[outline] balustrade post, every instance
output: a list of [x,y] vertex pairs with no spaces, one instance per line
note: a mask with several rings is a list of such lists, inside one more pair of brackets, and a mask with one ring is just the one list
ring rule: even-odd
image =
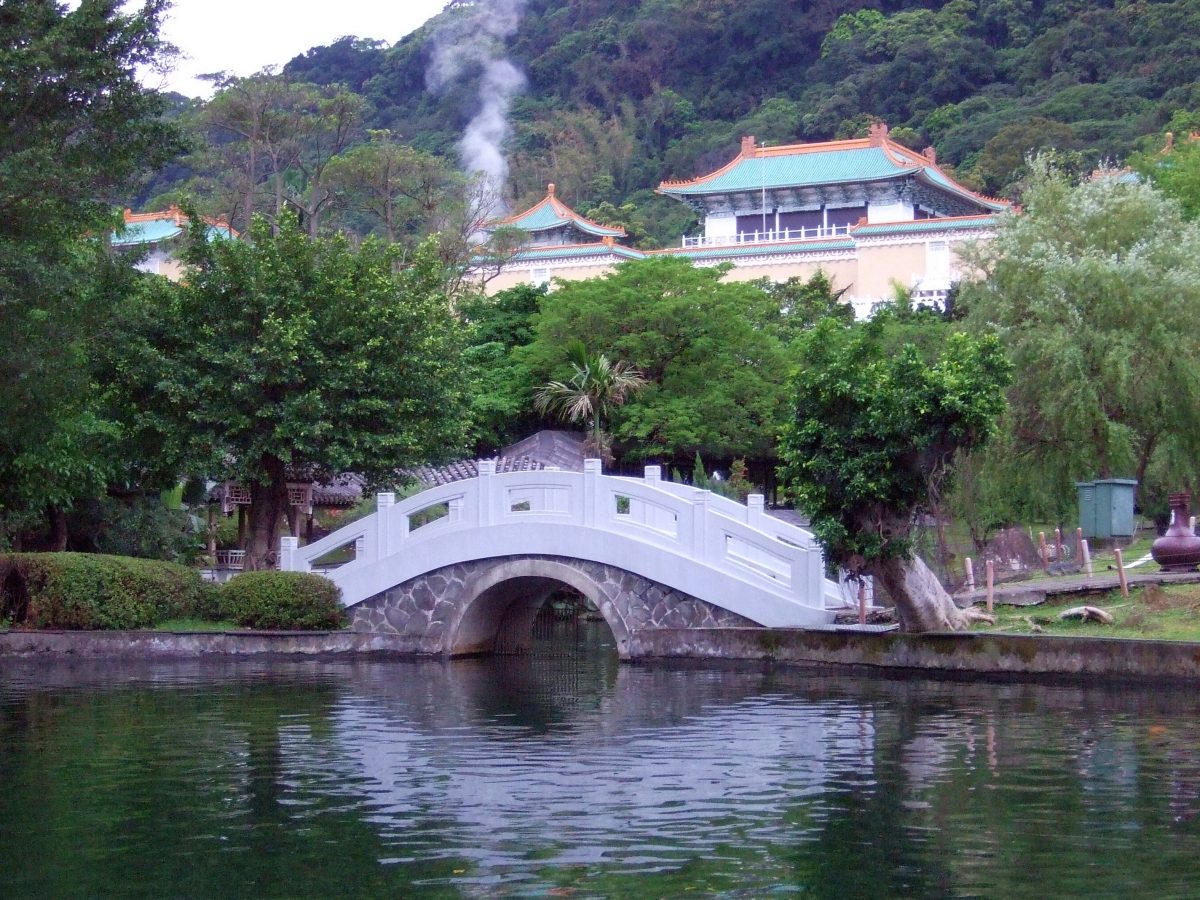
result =
[[701,489],[696,489],[692,498],[692,543],[691,547],[693,558],[704,561],[708,559],[707,537],[709,501],[711,496],[709,492]]
[[481,460],[477,462],[478,474],[477,482],[478,488],[478,525],[485,526],[492,524],[494,520],[493,501],[495,485],[494,478],[496,471],[496,460]]
[[448,523],[456,523],[462,520],[462,514],[464,503],[464,497],[456,497],[448,500]]
[[293,536],[285,536],[281,538],[279,558],[279,569],[286,572],[297,571],[303,571],[298,564],[297,556],[298,550],[298,538]]
[[377,494],[376,531],[376,536],[374,555],[375,560],[381,559],[390,554],[390,532],[391,510],[395,503],[395,495],[391,492],[382,492]]
[[600,519],[600,499],[599,495],[600,485],[599,478],[602,471],[602,464],[600,459],[585,459],[583,477],[583,510],[584,524],[590,527],[594,527]]
[[355,553],[355,561],[360,561],[366,559],[367,545],[367,540],[366,535],[361,535],[356,538],[354,543]]
[[661,466],[657,465],[646,465],[644,471],[644,480],[648,482],[661,482]]
[[765,515],[765,495],[755,493],[747,495],[746,506],[746,516],[745,520],[747,525],[758,530],[762,530],[762,522]]

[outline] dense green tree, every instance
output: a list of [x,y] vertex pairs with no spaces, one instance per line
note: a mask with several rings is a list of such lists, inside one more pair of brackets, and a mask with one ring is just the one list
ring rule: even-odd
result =
[[903,627],[910,632],[964,628],[968,621],[912,548],[913,516],[929,507],[949,486],[955,454],[986,442],[1002,409],[1010,368],[996,337],[948,333],[938,350],[924,353],[895,330],[901,319],[887,310],[866,323],[850,324],[827,318],[797,340],[798,365],[790,384],[794,412],[781,437],[782,476],[798,507],[807,514],[830,560],[856,574],[873,574],[893,598]]
[[464,297],[458,304],[458,313],[466,325],[465,345],[461,358],[470,384],[469,391],[473,445],[480,456],[488,455],[537,429],[540,419],[533,411],[532,394],[536,381],[525,364],[517,358],[517,349],[531,343],[534,337],[534,319],[547,292],[544,286],[522,284],[489,296],[481,292]]
[[108,415],[95,374],[94,350],[119,292],[121,273],[110,264],[101,241],[87,236],[103,235],[117,222],[114,213],[141,174],[169,160],[182,148],[177,131],[160,119],[166,101],[138,84],[136,68],[161,63],[165,49],[157,35],[166,0],[152,0],[124,13],[118,0],[85,0],[72,12],[52,0],[30,0],[0,7],[0,229],[0,391],[6,400],[0,406],[0,513],[9,521],[49,513],[55,546],[66,544],[63,510],[79,497],[98,496],[119,467],[110,450],[120,431]]
[[602,353],[588,350],[582,341],[576,339],[567,343],[567,361],[573,371],[565,381],[552,381],[534,390],[534,404],[537,411],[569,422],[584,424],[589,430],[589,437],[585,444],[585,452],[611,461],[610,443],[604,431],[604,426],[611,412],[625,403],[628,398],[644,388],[647,382],[634,367],[622,360],[614,362]]
[[287,509],[286,481],[320,479],[349,469],[376,478],[394,477],[395,468],[433,460],[461,447],[464,421],[458,346],[441,267],[433,247],[425,246],[397,271],[397,250],[369,240],[355,251],[342,237],[309,239],[286,213],[274,228],[258,217],[247,241],[208,241],[200,227],[193,230],[188,257],[194,269],[185,283],[128,325],[141,337],[124,360],[123,372],[141,387],[147,426],[161,434],[164,452],[215,477],[235,479],[249,485],[252,498],[247,565],[262,568],[277,545],[280,519]]
[[780,305],[756,284],[723,281],[727,267],[695,267],[686,259],[661,257],[623,264],[603,278],[561,283],[543,301],[535,340],[517,355],[541,381],[571,376],[565,348],[573,338],[604,349],[614,362],[625,361],[644,375],[650,384],[613,413],[611,422],[618,449],[631,457],[658,457],[686,466],[697,451],[712,459],[774,458],[774,436],[784,417],[785,397],[783,388],[788,362],[779,333]]
[[[1069,509],[1073,480],[1125,476],[1144,481],[1156,456],[1173,449],[1194,460],[1200,450],[1200,387],[1192,372],[1200,347],[1195,324],[1200,316],[1200,226],[1184,221],[1180,207],[1149,185],[1113,176],[1076,183],[1042,163],[1037,163],[1022,213],[1005,219],[996,238],[979,247],[973,260],[985,277],[961,290],[971,311],[967,322],[981,329],[997,330],[1019,374],[1009,392],[1011,437],[998,444],[1021,458],[1015,469],[1035,472],[1055,487],[1044,499],[1045,513]],[[1172,477],[1190,481],[1192,472],[1176,470]],[[1010,485],[1014,495],[1020,491],[1021,480]]]
[[1130,164],[1138,173],[1147,178],[1165,194],[1178,202],[1187,218],[1194,221],[1200,218],[1200,136],[1196,135],[1200,127],[1200,113],[1177,114],[1169,125],[1172,129],[1170,144],[1137,154],[1130,159]]

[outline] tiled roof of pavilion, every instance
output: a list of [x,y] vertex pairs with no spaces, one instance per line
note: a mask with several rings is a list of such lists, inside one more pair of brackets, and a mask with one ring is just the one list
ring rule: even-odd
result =
[[[134,213],[127,208],[124,213],[124,228],[113,233],[111,240],[114,247],[130,247],[156,244],[176,238],[184,234],[188,227],[188,217],[176,206],[172,206],[166,210],[148,213]],[[237,237],[238,233],[225,222],[207,219],[209,240]]]
[[569,257],[595,257],[611,255],[626,259],[643,259],[647,255],[640,251],[614,244],[600,242],[588,244],[573,244],[523,248],[512,257],[516,261],[531,261]]
[[658,193],[677,198],[787,188],[883,181],[911,177],[978,205],[981,209],[999,211],[1009,207],[1007,202],[978,194],[955,182],[938,168],[932,150],[919,154],[889,139],[886,125],[876,125],[869,138],[817,143],[761,147],[756,145],[753,136],[743,139],[742,152],[728,164],[712,173],[695,179],[661,182]]
[[624,238],[627,234],[623,228],[603,225],[580,215],[557,199],[554,184],[548,184],[546,197],[540,202],[524,212],[501,220],[500,225],[512,226],[531,233],[535,233],[571,225],[586,234],[598,237]]

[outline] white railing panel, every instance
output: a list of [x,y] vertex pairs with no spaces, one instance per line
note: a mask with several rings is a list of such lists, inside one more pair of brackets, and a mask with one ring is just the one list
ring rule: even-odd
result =
[[[331,552],[350,544],[356,544],[356,561],[363,557],[372,556],[374,549],[375,513],[339,529],[324,538],[298,549],[291,554],[296,571],[310,571],[314,561]],[[360,552],[358,546],[363,548]]]

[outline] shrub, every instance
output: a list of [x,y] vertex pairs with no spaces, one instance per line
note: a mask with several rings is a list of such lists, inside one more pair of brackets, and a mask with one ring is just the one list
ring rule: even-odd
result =
[[197,572],[182,565],[152,560],[79,553],[0,554],[0,617],[14,625],[37,628],[91,630],[148,628],[165,619],[184,616],[210,618],[217,614],[215,586],[205,584]]
[[222,616],[244,627],[263,629],[331,629],[344,627],[345,615],[340,603],[340,591],[332,582],[320,576],[306,573],[269,571],[246,572],[233,578],[222,587],[220,597]]

